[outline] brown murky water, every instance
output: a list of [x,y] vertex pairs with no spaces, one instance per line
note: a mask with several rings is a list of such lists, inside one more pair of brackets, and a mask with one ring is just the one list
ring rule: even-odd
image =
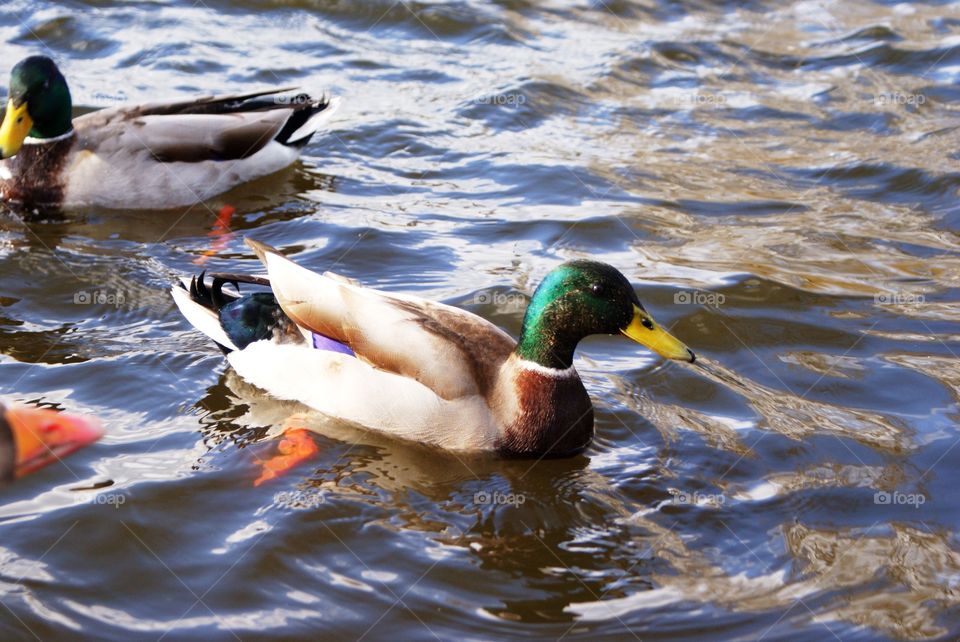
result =
[[[310,142],[301,165],[186,212],[87,212],[56,220],[0,219],[0,392],[6,398],[101,414],[110,430],[103,442],[5,492],[0,519],[0,633],[3,639],[485,639],[951,639],[960,633],[958,362],[960,91],[960,6],[954,3],[434,2],[277,1],[9,3],[0,8],[1,74],[25,55],[47,51],[60,60],[81,110],[179,95],[296,82],[345,97],[333,129]],[[271,401],[236,379],[215,348],[181,319],[165,292],[175,277],[209,266],[241,272],[259,269],[241,237],[248,233],[284,249],[309,267],[336,270],[378,287],[428,296],[466,307],[517,333],[525,303],[539,279],[562,260],[589,255],[615,264],[636,282],[645,305],[701,356],[696,365],[665,364],[617,339],[594,338],[582,344],[577,365],[596,403],[598,439],[583,456],[561,461],[511,462],[446,455],[310,417],[321,453],[274,483],[253,486],[260,460],[277,447],[267,433],[304,409]],[[214,238],[217,209],[234,204],[233,236]]]

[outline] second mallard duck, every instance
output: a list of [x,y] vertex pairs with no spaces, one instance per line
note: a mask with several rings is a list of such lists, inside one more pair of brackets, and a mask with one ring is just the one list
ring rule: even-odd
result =
[[91,206],[128,209],[158,209],[186,206],[209,199],[240,184],[278,171],[296,161],[303,146],[336,109],[339,100],[320,99],[288,89],[109,108],[72,119],[72,99],[65,79],[51,58],[33,55],[17,64],[11,72],[8,103],[0,135],[0,198],[21,208],[66,209]]
[[[332,273],[319,274],[299,266],[266,245],[247,239],[266,267],[269,278],[211,274],[209,286],[203,275],[172,289],[174,299],[187,320],[222,347],[235,370],[242,378],[280,398],[298,401],[325,414],[409,439],[454,450],[495,451],[504,456],[568,456],[586,449],[593,436],[593,404],[573,364],[574,351],[580,340],[591,334],[623,334],[667,358],[694,362],[694,353],[653,321],[624,275],[608,264],[583,260],[567,262],[549,273],[534,293],[525,315],[519,342],[489,322],[465,310],[419,298],[371,290]],[[225,282],[261,284],[271,290],[238,296],[222,291]]]

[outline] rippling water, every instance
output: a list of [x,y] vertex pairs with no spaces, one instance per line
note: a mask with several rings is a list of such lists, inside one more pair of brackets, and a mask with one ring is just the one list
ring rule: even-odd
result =
[[[110,429],[103,442],[6,491],[0,515],[0,633],[2,639],[254,639],[277,636],[346,639],[842,639],[938,639],[960,634],[960,498],[958,325],[960,140],[960,8],[957,4],[868,2],[411,2],[332,0],[131,2],[80,0],[68,3],[8,1],[0,9],[1,75],[25,55],[52,51],[70,81],[79,111],[195,93],[299,83],[345,97],[331,131],[315,137],[295,167],[185,212],[82,212],[55,220],[0,216],[0,394],[22,401],[98,413]],[[376,287],[425,295],[468,308],[517,333],[526,299],[541,277],[562,260],[588,255],[613,263],[639,284],[645,305],[701,356],[696,365],[664,364],[618,339],[594,338],[582,344],[577,365],[595,401],[598,438],[583,457],[533,463],[448,456],[310,417],[321,453],[280,480],[254,487],[258,461],[277,449],[269,433],[304,409],[266,399],[236,379],[213,346],[179,317],[165,292],[174,278],[209,266],[242,272],[259,269],[241,237],[250,232],[315,269],[334,269]],[[217,236],[216,212],[226,203],[237,207],[229,236]]]

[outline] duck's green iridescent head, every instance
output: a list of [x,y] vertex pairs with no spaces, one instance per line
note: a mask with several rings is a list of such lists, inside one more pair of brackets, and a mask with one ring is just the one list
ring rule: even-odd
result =
[[563,264],[549,273],[536,290],[525,315],[520,339],[516,351],[518,356],[550,368],[566,369],[572,364],[574,350],[581,339],[593,334],[623,334],[666,358],[694,362],[695,354],[682,343],[660,327],[644,309],[628,280],[616,269],[604,263],[586,260],[577,260]]
[[7,158],[17,153],[28,135],[40,139],[53,138],[69,132],[72,127],[72,101],[66,81],[53,61],[46,56],[31,56],[18,63],[11,72],[7,110],[0,131],[0,158]]

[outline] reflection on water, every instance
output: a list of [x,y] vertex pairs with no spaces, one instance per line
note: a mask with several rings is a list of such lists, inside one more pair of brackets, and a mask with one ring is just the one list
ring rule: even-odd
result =
[[[958,635],[958,418],[957,311],[960,12],[950,3],[493,2],[336,2],[297,0],[188,3],[8,3],[0,8],[0,39],[7,61],[51,51],[70,79],[78,112],[178,95],[300,83],[345,97],[333,130],[310,141],[299,165],[192,209],[161,212],[84,211],[56,219],[0,214],[0,392],[6,398],[98,413],[111,430],[101,443],[7,490],[0,512],[0,636],[4,639],[283,637],[491,639],[526,636],[548,639],[932,639]],[[540,279],[561,260],[587,256],[613,263],[632,278],[646,307],[699,354],[697,364],[666,364],[616,338],[590,338],[576,363],[596,404],[596,441],[584,455],[569,460],[504,462],[394,441],[268,398],[238,379],[211,344],[182,321],[166,293],[174,278],[204,269],[257,273],[261,265],[241,241],[246,233],[283,249],[311,268],[332,269],[376,287],[419,294],[471,309],[517,335],[525,303]],[[311,427],[318,453],[278,479],[254,486],[286,425]],[[217,216],[224,204],[236,208],[225,234]]]

